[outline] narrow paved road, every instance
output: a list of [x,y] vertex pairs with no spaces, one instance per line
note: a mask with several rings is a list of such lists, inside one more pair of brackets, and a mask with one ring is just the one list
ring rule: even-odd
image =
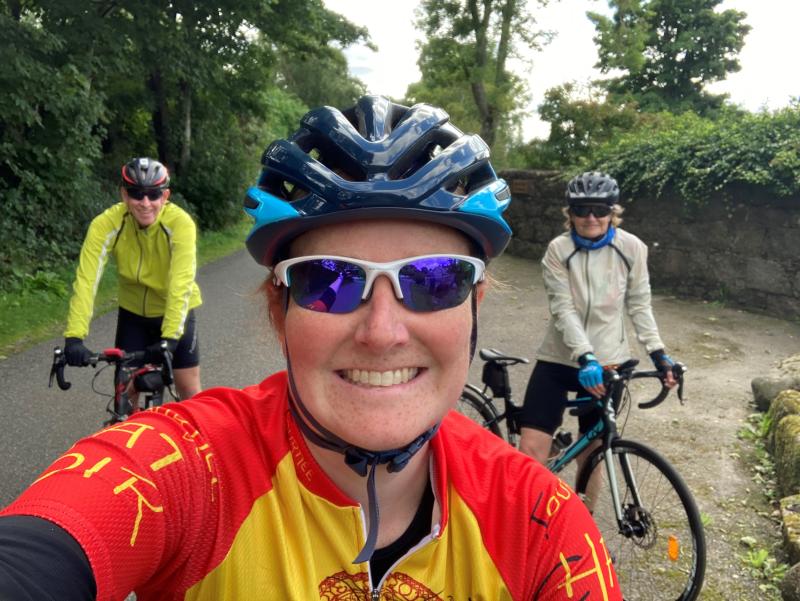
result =
[[[651,443],[673,462],[692,488],[707,522],[710,556],[704,600],[741,599],[767,599],[740,559],[746,552],[738,540],[745,535],[757,537],[758,545],[768,548],[779,540],[762,494],[743,459],[750,451],[735,435],[750,412],[750,380],[774,367],[779,360],[800,351],[800,325],[707,303],[685,301],[656,294],[654,306],[662,335],[673,354],[691,367],[687,387],[692,401],[683,406],[671,401],[652,411],[632,411],[626,435]],[[0,506],[5,505],[77,438],[95,431],[103,421],[105,401],[91,390],[92,369],[67,368],[67,376],[74,384],[70,391],[46,388],[53,346],[63,342],[60,337],[38,345],[25,352],[0,362],[0,457]],[[262,302],[255,292],[265,273],[243,251],[200,269],[199,280],[205,301],[198,314],[202,349],[203,386],[243,386],[283,367],[282,355],[269,328]],[[498,281],[482,306],[478,346],[493,346],[509,353],[532,357],[542,337],[548,314],[538,263],[506,255],[491,267]],[[96,319],[86,345],[97,350],[113,344],[114,312]],[[532,365],[512,369],[512,385],[521,400]],[[107,392],[111,382],[110,369],[99,379]],[[479,360],[472,367],[471,380],[478,383],[480,373]]]
[[[69,391],[46,387],[54,345],[63,345],[63,337],[50,340],[0,362],[0,425],[0,454],[4,459],[0,467],[0,506],[7,504],[43,469],[78,437],[95,432],[106,417],[105,410],[106,400],[92,392],[91,383],[95,371],[91,368],[66,368],[66,377],[73,385]],[[282,367],[282,358],[268,327],[256,290],[265,272],[245,252],[239,253],[202,267],[198,278],[205,302],[198,312],[201,353],[203,386],[245,386]],[[86,343],[89,348],[97,350],[113,345],[117,313],[113,312],[94,320]],[[110,367],[98,377],[97,385],[105,394],[111,391],[112,376]]]

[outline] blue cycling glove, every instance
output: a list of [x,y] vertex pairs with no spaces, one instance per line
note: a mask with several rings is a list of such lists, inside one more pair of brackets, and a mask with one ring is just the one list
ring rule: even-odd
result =
[[603,384],[603,370],[601,366],[594,355],[590,353],[586,353],[578,359],[580,367],[578,374],[579,383],[585,388],[590,388]]
[[656,369],[664,374],[668,373],[672,369],[674,362],[665,352],[663,348],[650,353],[651,359]]

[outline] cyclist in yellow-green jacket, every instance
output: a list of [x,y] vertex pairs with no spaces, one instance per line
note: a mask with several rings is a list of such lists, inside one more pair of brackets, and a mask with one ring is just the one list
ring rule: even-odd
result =
[[113,256],[117,265],[119,289],[119,308],[115,345],[129,352],[146,350],[145,362],[160,362],[161,342],[165,341],[172,354],[176,388],[181,398],[186,399],[200,391],[199,349],[194,309],[202,303],[200,290],[196,282],[196,226],[189,214],[169,200],[169,173],[164,165],[150,158],[134,158],[122,167],[121,201],[94,218],[90,225],[82,247],[71,299],[65,334],[65,357],[69,365],[87,366],[91,352],[82,342],[88,333],[98,284],[109,256]]

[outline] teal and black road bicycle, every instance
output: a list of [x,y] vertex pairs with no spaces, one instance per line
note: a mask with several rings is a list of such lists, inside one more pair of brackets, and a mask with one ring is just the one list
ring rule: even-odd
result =
[[[655,399],[637,405],[643,409],[655,407],[666,399],[670,389],[663,385],[663,375],[658,371],[637,371],[638,360],[632,359],[621,365],[604,370],[605,396],[600,399],[590,397],[573,399],[568,402],[571,415],[580,415],[600,408],[603,419],[573,442],[569,432],[561,430],[554,435],[551,456],[546,466],[553,472],[560,472],[593,443],[595,447],[576,477],[576,491],[590,507],[616,569],[625,598],[637,601],[691,601],[698,597],[704,578],[706,554],[704,531],[699,511],[689,489],[675,469],[658,453],[644,444],[623,438],[617,423],[617,415],[627,415],[631,405],[630,381],[656,377],[662,380],[661,390]],[[482,374],[483,388],[467,384],[458,403],[458,410],[516,447],[519,434],[518,416],[522,408],[513,400],[508,371],[509,366],[529,362],[524,358],[505,355],[494,349],[482,349],[478,355],[485,361]],[[683,381],[686,367],[677,362],[672,370],[678,382],[678,397],[683,403]],[[502,399],[502,407],[495,406],[494,399]]]

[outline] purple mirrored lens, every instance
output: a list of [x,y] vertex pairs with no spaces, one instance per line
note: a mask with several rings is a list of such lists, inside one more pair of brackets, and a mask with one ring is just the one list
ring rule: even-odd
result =
[[358,266],[348,262],[330,259],[317,259],[292,265],[288,271],[289,288],[292,298],[298,305],[308,309],[321,312],[344,313],[355,310],[360,303],[366,279],[364,270]]
[[424,312],[442,310],[460,305],[468,296],[474,280],[475,268],[471,263],[460,259],[448,257],[431,257],[417,260],[402,267],[399,274],[399,279],[405,306],[414,311]]

